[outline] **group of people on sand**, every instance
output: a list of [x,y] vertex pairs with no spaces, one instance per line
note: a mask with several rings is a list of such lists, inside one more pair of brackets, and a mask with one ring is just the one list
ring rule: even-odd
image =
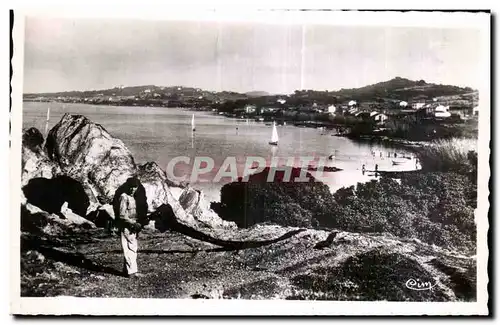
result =
[[[387,151],[385,157],[390,158],[398,158],[398,156],[401,158],[408,158],[412,159],[415,158],[411,155],[407,155],[403,153],[398,154],[397,152],[393,152]],[[383,151],[380,151],[379,153],[379,157],[383,159],[384,157]],[[376,157],[376,152],[372,150],[370,154],[374,157]]]

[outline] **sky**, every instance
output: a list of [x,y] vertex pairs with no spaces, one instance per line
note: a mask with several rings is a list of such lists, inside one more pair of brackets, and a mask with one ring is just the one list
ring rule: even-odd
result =
[[291,93],[298,89],[331,90],[360,87],[391,79],[397,76],[416,80],[476,88],[479,83],[480,43],[479,31],[472,29],[442,29],[432,28],[336,26],[330,25],[277,25],[257,23],[128,20],[79,18],[71,19],[28,17],[25,24],[24,69],[24,93],[106,89],[121,85],[191,86],[216,91],[227,90],[240,92],[265,91],[275,94]]

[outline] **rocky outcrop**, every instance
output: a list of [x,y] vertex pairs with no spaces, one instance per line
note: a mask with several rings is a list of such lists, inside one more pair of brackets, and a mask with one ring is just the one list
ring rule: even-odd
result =
[[58,163],[65,174],[81,182],[86,188],[91,201],[98,201],[103,204],[111,202],[117,188],[136,172],[136,166],[131,153],[121,140],[114,138],[100,125],[92,122],[84,116],[65,114],[57,125],[50,130],[45,145],[50,159]]
[[22,139],[21,169],[22,167],[21,176],[21,186],[25,186],[31,179],[40,177],[47,178],[52,178],[61,173],[61,171],[58,165],[49,159],[49,158],[42,148],[43,141],[43,137],[39,130],[35,128],[30,128],[24,132]]
[[151,213],[155,211],[163,204],[169,204],[173,206],[175,211],[181,208],[178,202],[171,193],[168,184],[167,174],[154,162],[148,162],[138,167],[137,176],[146,190],[147,201],[148,205],[148,212]]
[[[151,213],[156,212],[160,207],[169,205],[174,216],[177,221],[183,224],[194,226],[198,226],[196,220],[183,209],[177,199],[175,199],[170,191],[166,181],[167,177],[165,172],[154,162],[149,162],[138,167],[137,176],[144,187],[146,192],[148,207],[148,212]],[[157,217],[162,213],[156,213]]]
[[44,211],[32,204],[27,203],[21,206],[21,231],[28,234],[36,236],[44,235],[57,236],[67,235],[87,229],[95,228],[95,225],[91,222],[77,215],[73,214],[70,215],[66,209],[61,215]]
[[95,224],[75,213],[68,207],[68,203],[66,201],[61,208],[60,214],[67,220],[73,224],[76,225],[87,225],[88,227],[95,228]]
[[[208,208],[208,203],[205,203],[201,194],[189,188],[184,189],[180,197],[184,205],[172,195],[166,173],[155,162],[149,162],[138,167],[137,176],[143,185],[146,192],[148,207],[148,212],[152,214],[151,219],[154,223],[159,221],[163,225],[167,224],[178,223],[195,229],[206,228],[216,228],[220,227],[227,228],[233,228],[237,226],[233,223],[224,221],[218,215]],[[158,228],[151,224],[151,228]]]
[[222,219],[209,207],[209,203],[204,198],[203,192],[194,189],[190,187],[186,187],[182,193],[179,199],[179,201],[182,207],[187,213],[192,215],[195,219],[204,225],[211,228],[237,228],[236,223],[228,221]]

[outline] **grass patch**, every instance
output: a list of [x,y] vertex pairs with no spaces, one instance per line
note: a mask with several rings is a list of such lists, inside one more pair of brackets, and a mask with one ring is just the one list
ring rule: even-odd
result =
[[423,171],[435,171],[448,172],[452,171],[460,173],[466,173],[473,172],[477,167],[477,140],[462,138],[452,138],[454,139],[438,140],[420,150],[418,154],[422,167]]

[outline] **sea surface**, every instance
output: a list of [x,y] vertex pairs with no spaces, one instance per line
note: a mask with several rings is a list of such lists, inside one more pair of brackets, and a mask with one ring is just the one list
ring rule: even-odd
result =
[[[46,122],[47,109],[50,105],[49,129],[55,125],[65,113],[80,114],[101,125],[114,137],[121,139],[133,154],[136,163],[155,161],[165,170],[170,163],[175,177],[183,177],[191,178],[195,157],[206,157],[200,159],[214,162],[213,168],[208,167],[211,172],[201,173],[191,185],[202,190],[209,201],[220,201],[220,189],[223,185],[232,181],[231,177],[216,178],[221,166],[225,166],[224,170],[231,171],[231,162],[237,165],[237,176],[243,176],[248,157],[262,157],[269,164],[273,158],[277,160],[279,166],[290,165],[288,159],[292,159],[295,166],[300,166],[302,157],[315,157],[310,165],[323,166],[334,166],[343,170],[336,172],[310,172],[323,180],[333,192],[342,187],[354,185],[358,182],[365,182],[375,178],[373,171],[378,164],[378,170],[411,170],[419,167],[415,160],[401,157],[411,157],[411,153],[376,143],[360,142],[341,137],[334,136],[332,132],[314,128],[298,127],[290,125],[278,126],[279,142],[277,146],[269,145],[273,125],[252,120],[228,118],[209,112],[194,112],[178,108],[105,106],[77,104],[23,102],[23,128],[36,127],[44,134]],[[179,162],[174,165],[173,161],[183,156],[189,159],[189,163]],[[191,122],[194,113],[196,132],[191,131]],[[402,164],[393,165],[393,159]],[[362,173],[363,164],[367,171]],[[203,162],[201,168],[207,167]]]

